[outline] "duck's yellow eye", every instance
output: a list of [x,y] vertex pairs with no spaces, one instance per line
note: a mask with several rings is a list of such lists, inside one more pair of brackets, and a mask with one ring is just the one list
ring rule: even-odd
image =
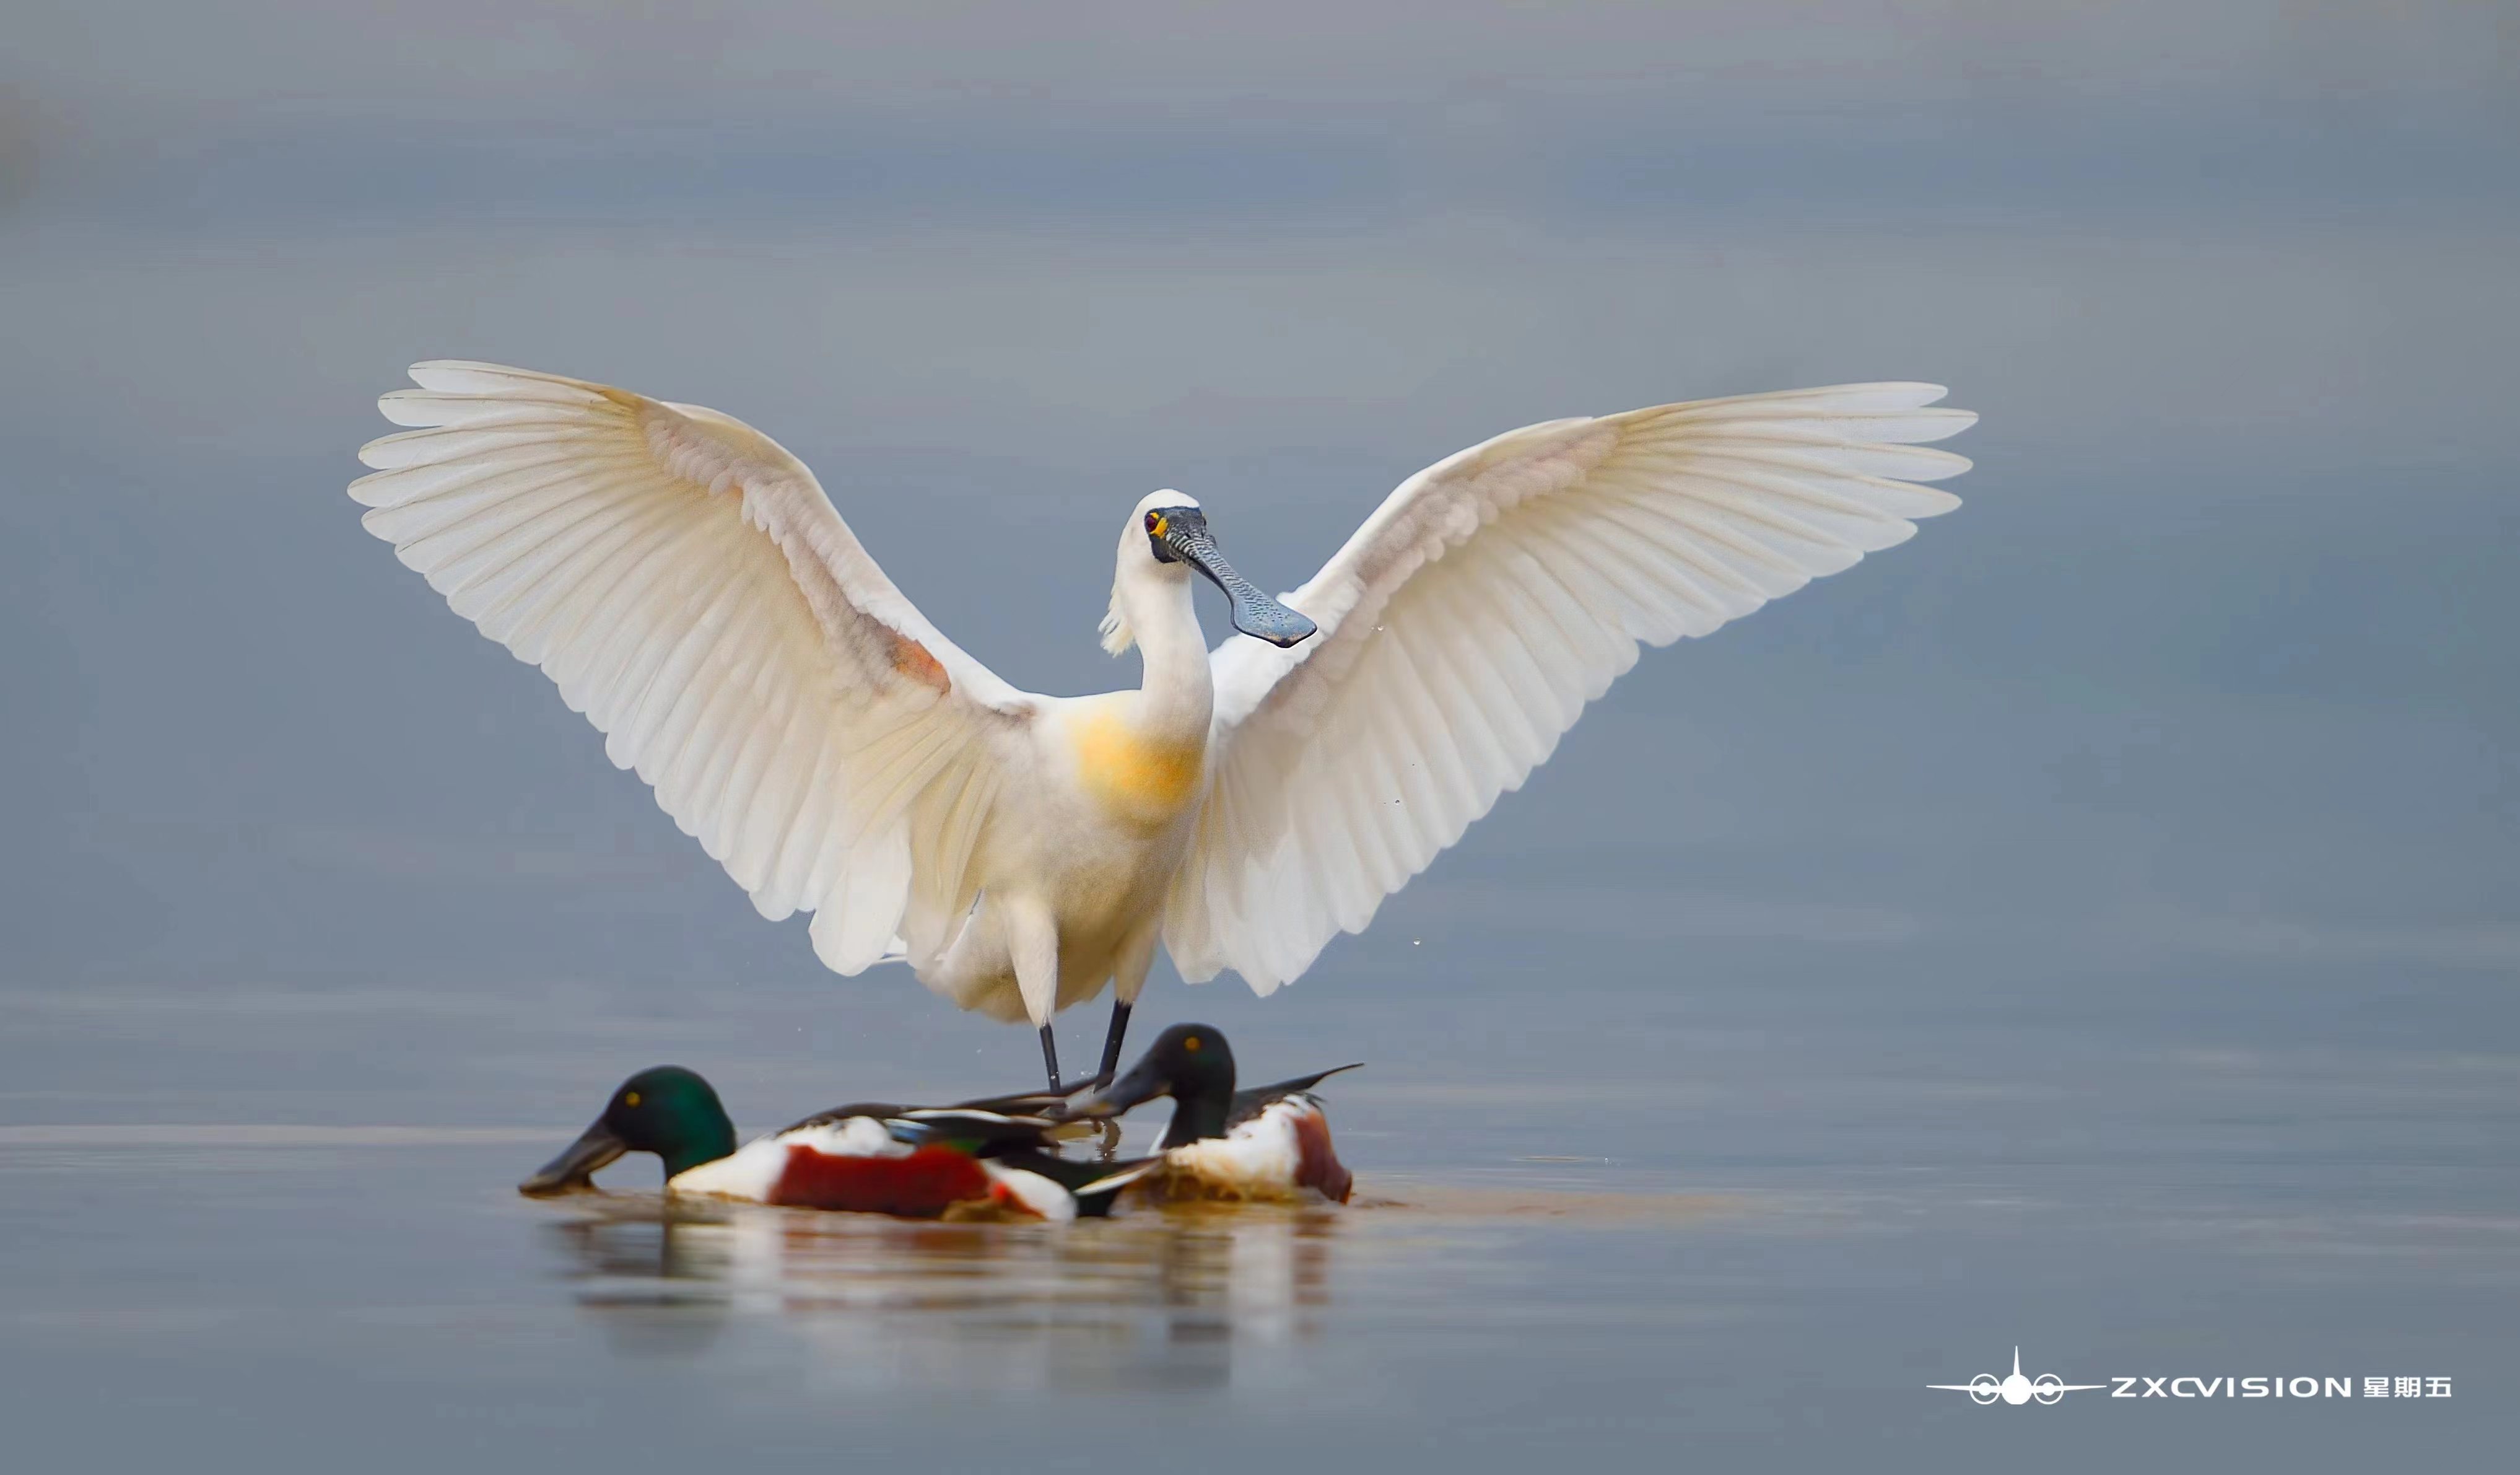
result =
[[623,1099],[624,1106],[635,1108],[641,1104],[641,1095],[635,1091],[625,1092]]
[[1186,1037],[1183,1042],[1185,1050],[1194,1052],[1202,1046],[1199,1037],[1192,1036]]

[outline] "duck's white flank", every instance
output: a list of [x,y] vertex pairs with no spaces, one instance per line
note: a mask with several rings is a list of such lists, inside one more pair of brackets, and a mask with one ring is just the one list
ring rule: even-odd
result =
[[695,1167],[666,1180],[668,1192],[711,1195],[752,1202],[770,1202],[790,1166],[792,1148],[802,1146],[827,1156],[848,1158],[906,1157],[913,1149],[893,1138],[880,1120],[853,1117],[762,1135],[748,1142],[728,1157]]
[[1054,1222],[1065,1222],[1075,1219],[1078,1213],[1076,1199],[1065,1187],[1047,1177],[1027,1171],[1005,1167],[993,1161],[983,1160],[982,1165],[994,1185],[1003,1190],[1018,1209]]
[[1219,1137],[1198,1140],[1165,1152],[1160,1174],[1170,1193],[1254,1201],[1302,1199],[1318,1193],[1344,1201],[1348,1176],[1330,1150],[1326,1112],[1313,1096],[1298,1094],[1280,1099]]
[[[831,1161],[907,1160],[919,1149],[896,1139],[880,1119],[852,1116],[836,1122],[818,1123],[764,1135],[744,1144],[730,1156],[687,1170],[666,1181],[667,1191],[768,1204],[800,1202],[795,1175],[799,1150]],[[1074,1198],[1065,1187],[1046,1176],[987,1160],[967,1166],[986,1187],[968,1201],[977,1207],[995,1203],[1002,1209],[1054,1221],[1072,1221],[1077,1212]],[[826,1201],[807,1206],[834,1207]]]

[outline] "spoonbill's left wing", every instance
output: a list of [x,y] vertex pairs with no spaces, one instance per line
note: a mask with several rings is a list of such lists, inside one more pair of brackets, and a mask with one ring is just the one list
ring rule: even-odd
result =
[[1212,793],[1167,905],[1165,944],[1187,979],[1201,981],[1232,967],[1263,994],[1301,974],[1337,932],[1362,930],[1380,904],[1545,760],[1586,705],[1635,663],[1641,646],[1701,634],[1913,533],[1912,520],[1950,511],[1958,499],[1917,484],[1966,470],[1963,457],[1917,447],[1973,424],[1973,414],[1936,407],[1939,386],[1879,383],[1708,400],[1529,426],[1457,454],[1404,482],[1312,580],[1283,599],[1320,624],[1317,637],[1286,649],[1236,635],[1212,656],[1217,687]]
[[576,380],[491,364],[436,360],[412,367],[417,389],[386,393],[380,405],[394,423],[419,428],[362,447],[372,474],[352,485],[368,526],[483,633],[549,674],[566,702],[608,735],[607,754],[652,785],[659,804],[720,862],[769,919],[812,909],[817,955],[844,975],[877,962],[898,932],[916,959],[934,949],[973,900],[968,861],[1002,780],[998,735],[1030,719],[1034,703],[945,638],[881,572],[802,463],[764,434],[718,412]]

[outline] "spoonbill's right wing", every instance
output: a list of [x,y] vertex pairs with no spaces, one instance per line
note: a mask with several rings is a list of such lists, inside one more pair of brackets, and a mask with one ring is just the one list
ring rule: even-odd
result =
[[1318,636],[1286,649],[1236,635],[1215,650],[1216,708],[1211,793],[1166,908],[1165,945],[1186,977],[1196,982],[1232,967],[1263,994],[1303,972],[1339,930],[1353,931],[1547,757],[1583,708],[1636,662],[1640,647],[1701,634],[1913,533],[1912,522],[1958,506],[1956,497],[1916,484],[1965,471],[1965,458],[1913,445],[1958,433],[1976,417],[1931,406],[1945,392],[1931,385],[1870,384],[1707,400],[1531,426],[1456,454],[1403,483],[1314,578],[1283,600],[1320,624]]
[[433,360],[410,370],[418,388],[382,396],[387,419],[420,429],[371,441],[360,456],[376,472],[351,485],[368,527],[483,632],[555,679],[565,702],[608,735],[607,755],[652,785],[660,806],[725,866],[766,918],[816,909],[813,943],[829,967],[851,974],[878,959],[898,930],[918,958],[973,900],[963,874],[1000,780],[992,732],[1028,719],[1032,703],[940,634],[875,565],[805,466],[769,438],[723,414],[579,381],[489,364]]

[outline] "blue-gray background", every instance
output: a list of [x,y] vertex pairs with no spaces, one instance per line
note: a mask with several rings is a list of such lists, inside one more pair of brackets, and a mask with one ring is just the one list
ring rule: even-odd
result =
[[[1933,378],[1981,414],[1959,514],[1707,641],[1649,656],[1467,840],[1278,999],[1156,979],[1149,1013],[1216,1015],[1254,1055],[1373,1059],[1358,1107],[1464,1113],[1424,1161],[1621,1147],[1692,1171],[2015,1163],[2111,1164],[2086,1206],[2226,1161],[2296,1165],[2280,1199],[2362,1271],[2507,1321],[2512,1263],[2427,1281],[2444,1247],[2336,1229],[2405,1191],[2354,1173],[2431,1164],[2440,1203],[2403,1215],[2506,1249],[2520,1042],[2510,420],[2520,324],[2520,23],[2510,5],[2110,4],[988,6],[34,3],[0,39],[0,625],[9,646],[0,753],[0,1123],[562,1124],[626,1069],[670,1052],[708,1068],[756,1121],[834,1095],[979,1087],[1030,1073],[1030,1040],[927,1000],[902,974],[823,975],[797,923],[769,927],[531,671],[483,642],[361,530],[341,487],[405,362],[445,355],[516,361],[726,408],[794,447],[901,584],[967,648],[1025,687],[1078,692],[1131,676],[1095,648],[1115,518],[1157,484],[1200,495],[1246,573],[1290,587],[1409,470],[1517,423],[1694,396],[1872,378]],[[1963,1378],[2012,1339],[2072,1342],[2159,1267],[2138,1256],[2027,1316],[1899,1314],[1928,1367]],[[2490,1363],[2455,1313],[2397,1329],[2473,1378]],[[2295,1340],[2232,1333],[2260,1372]]]

